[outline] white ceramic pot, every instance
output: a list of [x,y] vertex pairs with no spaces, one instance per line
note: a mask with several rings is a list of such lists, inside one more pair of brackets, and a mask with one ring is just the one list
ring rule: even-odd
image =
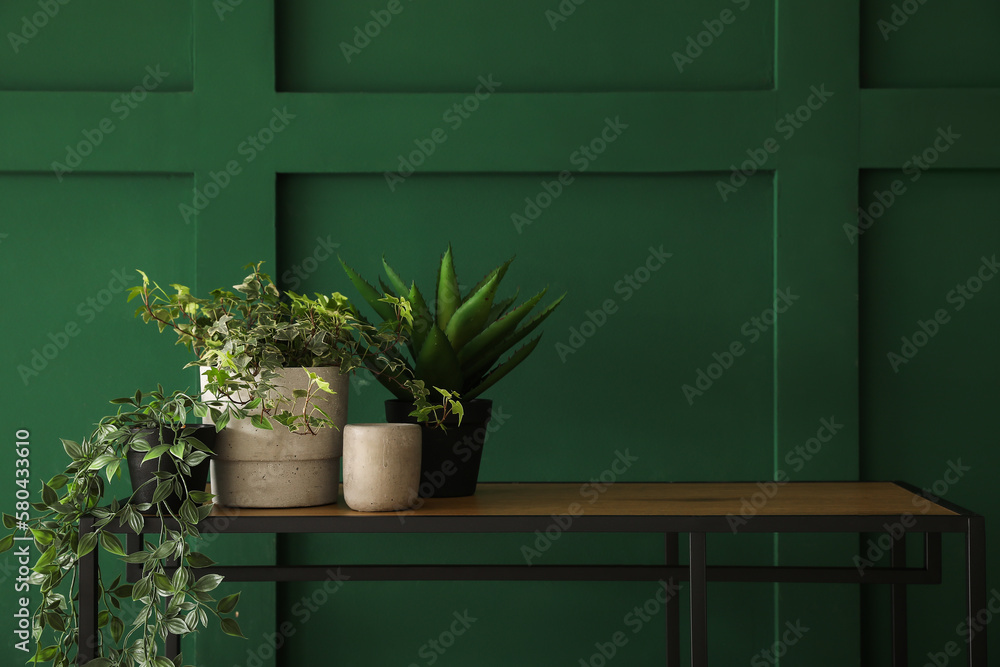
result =
[[[252,426],[249,419],[232,421],[218,434],[211,474],[211,483],[216,503],[232,507],[263,508],[298,507],[337,503],[340,472],[340,461],[343,451],[343,430],[347,420],[349,377],[339,374],[339,367],[317,367],[307,369],[329,383],[335,394],[319,392],[313,396],[312,402],[324,411],[339,427],[318,429],[314,435],[293,433],[272,419],[273,431]],[[308,389],[308,377],[302,368],[283,368],[274,382],[282,401],[281,407],[300,414],[305,399],[291,397],[295,389]]]
[[421,458],[421,427],[415,424],[350,424],[345,427],[344,438],[344,494],[346,505],[357,511],[391,511],[412,508],[418,501]]

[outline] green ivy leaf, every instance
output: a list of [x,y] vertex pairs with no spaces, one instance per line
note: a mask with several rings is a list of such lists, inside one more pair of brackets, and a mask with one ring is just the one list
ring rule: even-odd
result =
[[[171,634],[178,635],[188,634],[189,630],[185,622],[181,618],[174,618],[166,619],[164,622],[165,627]],[[172,667],[172,663],[170,663],[171,667]]]
[[66,628],[65,622],[62,616],[55,612],[46,612],[44,615],[47,624],[51,627],[59,632],[65,632]]
[[255,414],[251,416],[251,424],[257,428],[269,430],[273,430],[272,426],[267,418],[259,414]]
[[142,463],[152,459],[157,459],[170,449],[171,445],[159,445],[154,447],[146,454],[142,460]]
[[120,642],[124,632],[124,623],[119,617],[112,617],[110,624],[110,628],[113,640],[116,643]]
[[153,585],[159,590],[166,593],[173,592],[173,589],[170,580],[163,574],[158,572],[153,574]]
[[229,613],[234,610],[240,597],[240,592],[235,593],[225,597],[220,600],[217,605],[217,611],[221,614]]
[[58,495],[56,493],[51,487],[44,483],[43,482],[42,493],[42,499],[45,504],[51,507],[52,506],[59,503]]
[[173,484],[169,481],[159,481],[153,495],[152,500],[154,504],[160,503],[170,496],[173,490]]
[[77,549],[77,556],[81,557],[91,552],[97,544],[99,537],[99,533],[86,533],[79,541]]
[[53,540],[55,535],[52,531],[44,529],[39,529],[31,528],[31,532],[35,540],[42,545],[49,545]]
[[100,542],[103,548],[109,552],[117,556],[124,556],[125,552],[120,540],[114,534],[102,531],[100,534]]
[[127,521],[132,531],[137,534],[141,533],[144,526],[144,520],[141,514],[137,511],[130,507],[129,506],[128,511]]
[[89,470],[98,470],[119,459],[115,456],[107,454],[100,455],[90,463],[88,467]]
[[99,657],[101,658],[96,658],[87,662],[83,667],[113,667],[113,664],[109,658]]
[[228,618],[223,618],[221,621],[221,629],[228,635],[236,637],[245,638],[238,623],[234,619]]
[[62,439],[60,440],[66,453],[73,461],[83,458],[83,451],[79,444],[73,441]]
[[216,574],[208,574],[201,577],[192,587],[193,590],[199,592],[208,592],[213,590],[219,586],[223,580],[223,576]]
[[38,559],[33,569],[40,572],[42,568],[53,562],[57,554],[56,546],[50,546]]
[[59,474],[54,476],[49,480],[48,485],[55,490],[58,490],[66,486],[69,480],[67,476],[63,474]]
[[210,567],[215,564],[214,560],[200,552],[192,552],[187,555],[186,559],[189,565],[196,568]]
[[144,551],[139,551],[132,554],[129,554],[121,557],[121,560],[127,563],[140,564],[144,563],[150,560],[151,556],[150,552]]

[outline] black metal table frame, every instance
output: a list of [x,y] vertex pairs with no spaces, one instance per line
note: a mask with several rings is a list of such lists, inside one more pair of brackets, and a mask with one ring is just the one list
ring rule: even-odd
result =
[[[199,569],[199,573],[219,573],[229,581],[324,581],[332,567],[353,581],[689,581],[691,666],[708,667],[707,582],[834,583],[888,584],[891,588],[892,667],[907,666],[907,585],[941,583],[943,533],[964,533],[966,546],[966,621],[971,622],[987,604],[986,577],[985,518],[902,482],[894,483],[956,513],[952,515],[913,515],[904,533],[892,536],[890,567],[867,568],[864,573],[853,567],[707,566],[706,534],[733,532],[726,516],[576,516],[566,531],[612,533],[660,533],[665,536],[666,560],[663,566],[617,565],[324,565],[217,566]],[[200,525],[204,532],[235,533],[527,533],[550,528],[551,516],[431,516],[414,513],[401,518],[393,513],[362,518],[339,516],[211,516]],[[876,533],[899,521],[900,515],[793,515],[780,516],[758,515],[748,520],[739,532],[772,533]],[[97,656],[98,641],[97,548],[80,561],[80,664]],[[666,667],[680,667],[680,600],[675,594],[666,600]],[[905,536],[911,532],[924,535],[924,566],[919,568],[905,567]],[[971,667],[987,667],[986,628],[969,636],[968,663]],[[689,533],[689,565],[679,565],[679,533]],[[142,538],[125,527],[106,528],[127,534],[128,553],[140,548]],[[179,653],[179,637],[169,635],[166,648],[169,657]],[[157,533],[161,526],[159,519],[147,517],[143,533]],[[86,517],[81,521],[81,537],[93,529],[94,518]],[[127,580],[135,582],[142,568],[128,565]]]

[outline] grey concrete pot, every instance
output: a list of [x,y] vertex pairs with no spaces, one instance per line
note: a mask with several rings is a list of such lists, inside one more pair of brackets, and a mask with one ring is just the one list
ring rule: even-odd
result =
[[391,511],[408,509],[419,501],[418,494],[421,460],[421,427],[414,424],[350,424],[345,427],[344,438],[344,494],[346,505],[357,511]]
[[[233,507],[260,508],[301,507],[337,503],[343,440],[342,432],[347,420],[349,377],[339,373],[339,367],[317,367],[308,369],[327,381],[335,394],[318,393],[313,400],[339,427],[321,429],[314,435],[293,434],[285,427],[272,420],[273,430],[260,429],[253,426],[248,419],[232,421],[218,433],[211,473],[212,492],[216,494],[216,503]],[[281,378],[275,381],[286,408],[294,412],[301,412],[304,398],[292,399],[292,390],[308,388],[308,377],[302,368],[287,368],[280,371]]]

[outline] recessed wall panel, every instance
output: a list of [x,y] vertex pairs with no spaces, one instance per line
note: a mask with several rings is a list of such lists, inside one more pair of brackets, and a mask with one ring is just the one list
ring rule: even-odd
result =
[[667,3],[657,0],[620,3],[520,0],[491,3],[444,0],[432,3],[407,0],[349,0],[331,3],[321,0],[284,0],[276,4],[278,89],[285,91],[331,92],[458,92],[476,89],[479,76],[493,76],[504,92],[566,92],[749,89],[770,88],[773,78],[774,4],[744,0],[718,0],[708,3]]
[[992,0],[963,0],[959,2],[939,2],[935,0],[864,0],[861,4],[861,85],[868,88],[929,88],[996,87],[1000,84],[1000,4]]
[[61,91],[127,91],[139,86],[158,92],[190,91],[193,79],[193,41],[192,0],[102,0],[98,2],[83,0],[4,0],[0,5],[0,90]]

